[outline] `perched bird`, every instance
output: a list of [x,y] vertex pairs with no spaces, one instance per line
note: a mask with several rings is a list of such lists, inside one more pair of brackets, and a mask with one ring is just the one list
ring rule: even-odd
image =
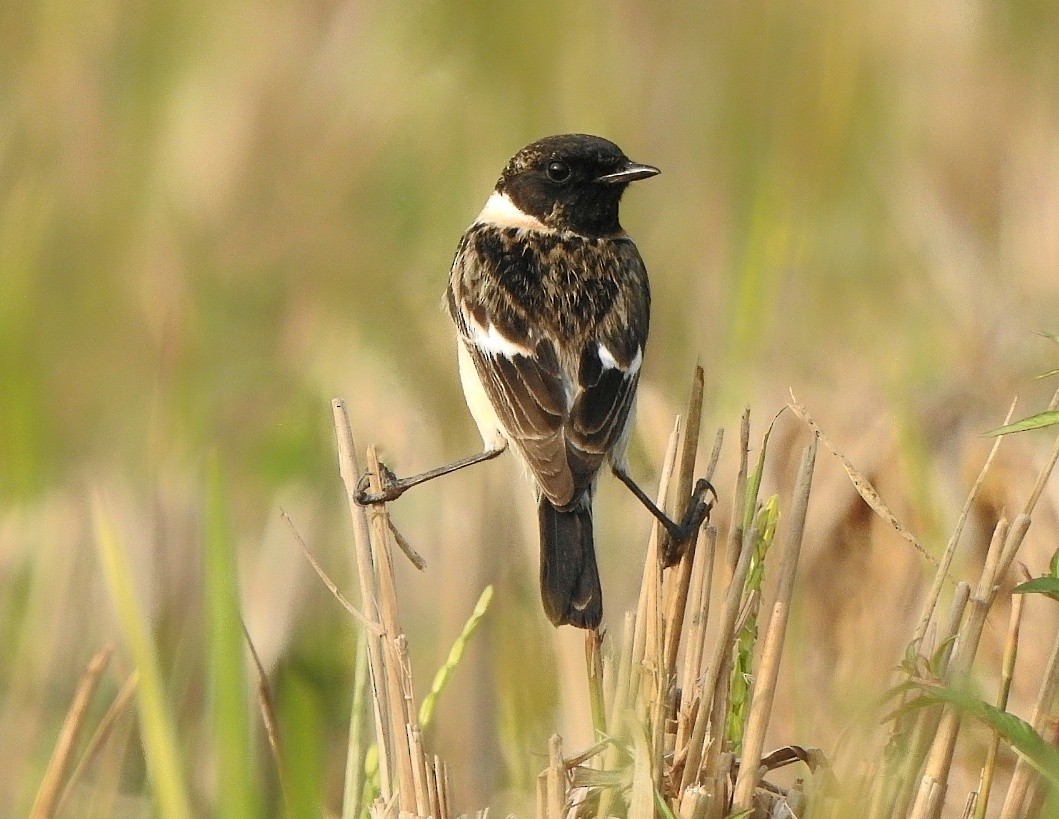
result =
[[596,628],[602,619],[602,594],[593,541],[592,497],[598,475],[605,462],[665,526],[674,541],[686,541],[706,516],[705,482],[700,480],[682,523],[671,522],[627,475],[625,456],[649,325],[650,295],[644,260],[619,222],[619,202],[629,183],[659,174],[658,168],[630,161],[617,145],[600,137],[572,134],[547,137],[522,148],[507,164],[485,206],[460,240],[451,271],[446,303],[458,332],[459,367],[466,401],[484,442],[483,453],[402,481],[393,480],[379,495],[361,494],[364,504],[390,500],[414,484],[499,455],[510,444],[527,467],[537,493],[541,542],[540,581],[544,609],[552,624]]

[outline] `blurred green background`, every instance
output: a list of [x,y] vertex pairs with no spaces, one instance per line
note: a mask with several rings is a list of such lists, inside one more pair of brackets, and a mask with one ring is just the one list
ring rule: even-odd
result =
[[[719,2],[374,3],[268,0],[102,0],[90,4],[21,1],[0,6],[0,759],[0,804],[26,812],[84,662],[117,633],[93,546],[88,500],[95,491],[118,521],[157,640],[197,808],[208,814],[215,792],[209,763],[203,670],[202,516],[207,453],[217,451],[238,549],[244,616],[271,675],[303,805],[335,810],[340,798],[356,629],[308,570],[278,511],[285,508],[338,582],[353,593],[349,525],[335,463],[329,399],[347,398],[358,443],[378,443],[394,471],[407,474],[473,451],[480,442],[461,401],[450,325],[441,307],[451,253],[509,156],[536,137],[573,130],[605,135],[664,175],[629,192],[622,214],[652,273],[653,317],[633,466],[650,483],[696,359],[705,363],[710,423],[733,426],[744,403],[766,419],[794,392],[815,399],[823,423],[858,425],[886,413],[916,442],[922,412],[980,431],[997,424],[1014,392],[1027,412],[1043,407],[1053,385],[1032,378],[1055,365],[1055,351],[1034,333],[1059,327],[1059,5],[1049,0],[953,2]],[[410,494],[394,507],[399,525],[429,562],[425,574],[401,573],[417,685],[426,685],[486,582],[499,592],[473,651],[444,699],[430,742],[455,765],[459,805],[522,804],[544,759],[545,742],[577,684],[579,643],[550,630],[536,601],[535,521],[529,492],[513,465],[495,463]],[[648,521],[633,502],[605,482],[599,530],[609,621],[618,622],[636,587]],[[85,780],[84,810],[149,814],[151,801],[130,726],[106,759]],[[279,810],[263,741],[259,742],[261,786]],[[554,665],[567,670],[556,677],[525,671]]]

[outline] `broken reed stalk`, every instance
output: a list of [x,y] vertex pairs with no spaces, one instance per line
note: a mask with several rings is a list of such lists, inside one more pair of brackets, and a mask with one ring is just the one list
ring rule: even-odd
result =
[[[332,405],[339,454],[340,474],[346,490],[347,500],[353,524],[356,568],[360,586],[362,613],[369,622],[379,624],[369,527],[364,510],[355,500],[361,472],[348,416],[344,402],[334,398]],[[386,680],[383,670],[383,647],[381,634],[366,633],[370,675],[373,694],[372,699],[380,777],[380,789],[383,800],[390,800],[393,794],[391,736],[386,727],[390,722],[387,709]],[[345,793],[344,800],[360,798],[360,794]]]
[[[919,709],[915,714],[898,717],[895,723],[904,719],[911,728],[894,729],[893,735],[902,736],[905,749],[899,763],[890,774],[876,777],[869,819],[905,815],[912,799],[917,777],[937,730],[943,711],[939,705]],[[957,584],[943,631],[939,636],[939,643],[943,648],[939,659],[940,673],[944,676],[948,670],[949,655],[955,642],[971,591],[969,583],[961,581]]]
[[[1006,567],[1001,565],[1005,542],[1008,538],[1009,527],[1006,518],[1002,517],[994,530],[976,591],[970,601],[970,611],[960,630],[957,651],[950,664],[946,682],[963,685],[970,672],[989,610],[995,598],[998,581]],[[921,779],[916,799],[909,815],[911,819],[931,819],[937,816],[944,801],[946,787],[960,725],[961,714],[953,705],[944,705],[941,721],[932,743],[925,770]]]
[[[668,574],[664,587],[665,595],[665,628],[663,646],[663,658],[666,679],[675,678],[677,654],[679,646],[701,527],[689,540],[679,561]],[[694,480],[694,476],[701,424],[704,375],[701,367],[696,365],[686,423],[683,430],[680,464],[677,472],[675,520],[683,519]],[[671,544],[662,553],[667,554]]]
[[[367,514],[355,499],[361,473],[344,404],[339,399],[332,402],[338,442],[340,469],[353,522],[356,560],[361,590],[361,612],[369,622],[362,632],[366,642],[379,763],[381,794],[372,809],[373,815],[448,818],[451,814],[451,794],[447,767],[437,758],[430,759],[425,754],[413,691],[407,639],[400,626],[392,557],[393,529],[385,504],[375,504]],[[374,446],[367,449],[367,472],[370,491],[379,492],[382,488],[382,469]],[[352,730],[348,746],[347,773],[351,765],[363,765],[362,743]],[[343,816],[357,815],[362,794],[347,792],[344,796]],[[359,780],[347,775],[347,783]]]
[[[1028,814],[1022,808],[1033,801],[1033,786],[1039,775],[1025,759],[1020,757],[1015,767],[1000,815],[1000,819],[1017,819]],[[1059,686],[1059,633],[1057,633],[1051,654],[1043,677],[1030,723],[1038,734],[1044,736],[1047,724],[1051,719],[1051,711]]]
[[[1017,594],[1012,596],[1012,601],[1002,663],[1001,683],[997,698],[997,708],[1002,711],[1006,711],[1018,649],[1019,634],[1026,595]],[[981,775],[974,815],[974,819],[985,819],[995,773],[1001,735],[994,729]]]
[[[749,532],[743,532],[744,503],[756,505],[756,495],[753,500],[745,497],[733,511],[729,543],[738,535],[741,539],[739,555],[729,582],[720,625],[709,664],[701,681],[696,687],[697,701],[681,784],[681,791],[696,783],[709,741],[708,735],[716,692],[721,687],[727,687],[727,676],[722,672],[731,663],[731,650],[756,536],[756,528],[752,525]],[[749,409],[743,414],[741,441],[748,442],[740,454],[741,460],[740,475],[737,482],[746,490],[747,482],[747,456],[749,437]],[[714,742],[719,754],[719,742]],[[720,726],[714,725],[714,734]]]
[[549,819],[563,819],[565,812],[567,791],[565,766],[562,754],[562,744],[561,737],[555,733],[549,740],[549,763],[546,779],[546,809],[545,816]]
[[[416,811],[413,763],[406,735],[406,726],[417,717],[407,707],[400,640],[403,636],[398,620],[395,584],[389,546],[390,531],[385,504],[375,504],[369,511],[372,535],[370,542],[379,605],[378,610],[383,631],[382,644],[383,673],[386,679],[385,693],[390,720],[391,752],[396,763],[397,803],[401,811],[410,813]],[[382,491],[381,468],[375,448],[370,446],[367,451],[369,484],[370,492],[377,493]]]
[[706,750],[707,734],[715,691],[722,676],[725,655],[730,655],[743,587],[750,569],[750,558],[754,550],[752,538],[743,537],[742,524],[747,497],[747,478],[749,467],[750,435],[750,406],[743,410],[739,428],[739,468],[729,533],[729,552],[732,553],[734,544],[738,539],[739,545],[736,562],[730,565],[730,558],[725,560],[725,565],[730,567],[729,584],[713,653],[705,673],[695,686],[692,707],[694,711],[687,716],[692,729],[688,740],[683,772],[679,789],[684,790],[696,783]]
[[44,819],[53,815],[66,772],[72,759],[79,738],[84,726],[91,700],[114,649],[113,645],[107,645],[90,659],[80,679],[40,785],[36,794],[30,813],[31,819]]
[[817,447],[816,435],[803,452],[801,466],[792,498],[792,509],[781,556],[778,590],[761,652],[743,743],[742,759],[733,794],[733,811],[751,809],[758,780],[758,769],[773,705],[780,664],[790,610],[812,483]]

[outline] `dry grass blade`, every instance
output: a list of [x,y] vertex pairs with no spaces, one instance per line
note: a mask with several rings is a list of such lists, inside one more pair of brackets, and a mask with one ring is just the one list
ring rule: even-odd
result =
[[79,682],[32,806],[30,816],[35,819],[53,816],[62,784],[82,730],[91,700],[114,649],[112,645],[107,645],[93,656],[88,663]]
[[290,517],[284,510],[280,509],[280,513],[302,550],[305,557],[318,576],[334,597],[342,606],[349,613],[365,627],[378,634],[382,633],[381,627],[370,620],[351,603],[345,597],[334,582],[321,566],[311,551]]
[[[669,574],[668,591],[665,618],[666,626],[664,636],[664,667],[667,679],[674,677],[678,650],[680,642],[698,539],[701,532],[701,528],[690,539],[678,563]],[[681,454],[676,483],[676,519],[681,520],[684,515],[694,479],[694,475],[701,423],[704,377],[702,368],[696,365],[686,423],[684,427]],[[666,541],[661,554],[667,554],[672,545]]]
[[918,551],[932,564],[937,567],[939,562],[929,554],[913,534],[900,523],[868,479],[863,476],[846,456],[834,445],[808,413],[807,409],[797,401],[792,392],[790,407],[809,427],[840,462],[858,493],[873,511],[890,524],[898,534]]
[[426,564],[425,560],[414,548],[400,532],[391,519],[387,516],[387,521],[390,531],[399,547],[416,569],[421,571],[425,570]]
[[757,772],[773,704],[793,592],[810,495],[817,448],[816,436],[804,451],[800,470],[792,499],[792,510],[781,558],[779,584],[759,663],[743,745],[743,757],[735,787],[733,809],[737,811],[751,808],[757,781]]
[[288,816],[293,815],[289,789],[287,782],[286,766],[280,748],[278,726],[274,704],[268,684],[268,678],[245,623],[241,619],[241,624],[245,640],[258,675],[257,698],[269,746],[276,772],[282,799]]
[[111,705],[103,716],[66,784],[56,806],[54,815],[62,815],[65,807],[82,775],[104,746],[111,735],[118,720],[132,701],[138,681],[138,673],[133,671],[122,686]]

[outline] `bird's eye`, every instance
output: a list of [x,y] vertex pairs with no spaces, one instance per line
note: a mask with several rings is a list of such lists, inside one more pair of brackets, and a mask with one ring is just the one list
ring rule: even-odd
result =
[[558,183],[562,183],[568,180],[571,175],[571,168],[564,162],[556,161],[549,164],[547,168],[547,175],[551,181]]

